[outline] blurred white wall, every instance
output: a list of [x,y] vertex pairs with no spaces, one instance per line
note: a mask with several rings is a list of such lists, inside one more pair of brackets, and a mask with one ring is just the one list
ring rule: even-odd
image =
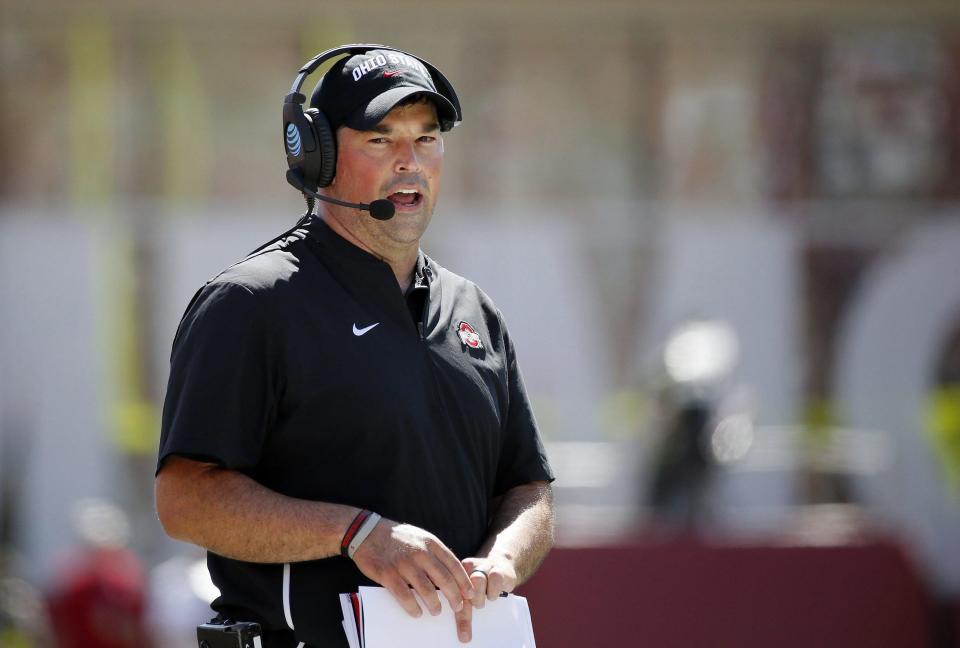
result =
[[[799,237],[795,228],[762,219],[732,220],[716,214],[687,214],[650,230],[653,283],[626,349],[611,333],[586,246],[616,248],[617,229],[550,220],[553,211],[494,214],[466,206],[457,223],[437,223],[424,246],[440,263],[475,280],[495,299],[507,318],[550,450],[557,458],[561,535],[573,542],[608,537],[629,530],[640,514],[638,497],[649,468],[641,455],[648,449],[651,418],[641,417],[626,437],[610,437],[602,419],[611,396],[624,387],[614,372],[620,353],[633,358],[635,376],[642,377],[675,325],[694,316],[729,321],[741,341],[741,361],[731,379],[758,403],[755,453],[765,453],[763,430],[791,424],[799,414],[802,386],[798,378],[800,329],[796,307]],[[3,376],[0,393],[5,468],[19,470],[21,532],[18,543],[39,577],[46,576],[56,554],[73,543],[67,512],[74,500],[95,495],[123,500],[129,479],[110,433],[109,327],[102,326],[111,283],[103,276],[105,252],[115,243],[116,232],[95,223],[60,218],[39,220],[26,212],[0,217],[0,295],[5,305],[0,340]],[[956,589],[958,564],[951,549],[960,538],[957,510],[937,478],[919,426],[922,401],[939,336],[960,307],[960,291],[944,277],[958,277],[960,230],[953,224],[922,230],[877,267],[851,308],[838,355],[839,407],[844,425],[889,433],[895,438],[896,460],[892,467],[856,481],[871,508],[906,529],[945,588]],[[211,276],[296,221],[247,207],[173,214],[152,225],[149,236],[152,253],[149,305],[157,335],[149,352],[157,386],[165,384],[170,346],[179,319],[193,292]],[[749,453],[742,464],[721,469],[712,498],[717,523],[731,531],[772,532],[784,525],[801,499],[796,490],[801,457],[788,446],[772,465]],[[163,534],[154,521],[140,533]],[[9,464],[11,449],[21,451],[21,461]]]
[[927,572],[941,590],[960,592],[960,554],[957,549],[960,538],[960,495],[944,488],[941,469],[925,434],[928,400],[941,350],[960,312],[960,222],[938,220],[916,230],[897,248],[875,265],[851,307],[840,340],[836,368],[838,403],[845,424],[888,439],[893,449],[891,471],[864,477],[857,482],[859,497],[869,505],[872,511],[920,548]]
[[101,290],[99,253],[105,241],[97,227],[69,220],[61,212],[37,221],[34,213],[0,219],[0,300],[5,304],[0,335],[0,400],[3,404],[0,431],[5,452],[3,470],[15,472],[13,485],[19,495],[15,513],[21,535],[17,539],[32,578],[43,579],[48,576],[55,555],[75,542],[70,520],[70,508],[76,500],[91,496],[116,498],[118,489],[124,489],[110,438],[110,400],[105,389],[105,345],[110,344],[102,319],[106,297]]

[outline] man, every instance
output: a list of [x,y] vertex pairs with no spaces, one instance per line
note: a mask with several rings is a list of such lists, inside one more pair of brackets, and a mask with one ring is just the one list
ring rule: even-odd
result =
[[[336,134],[336,170],[325,196],[355,203],[387,198],[395,205],[395,217],[381,222],[356,209],[322,203],[316,217],[207,282],[188,307],[174,341],[156,479],[156,506],[167,534],[207,548],[210,572],[222,595],[212,605],[223,616],[262,623],[266,648],[345,646],[337,594],[375,583],[386,587],[410,615],[439,614],[442,595],[456,611],[458,638],[468,643],[472,611],[528,579],[551,548],[553,535],[552,477],[518,370],[512,341],[494,304],[477,286],[438,265],[418,248],[439,194],[444,148],[441,128],[456,121],[455,109],[414,57],[374,49],[336,61],[310,101],[325,114]],[[381,93],[387,76],[391,91]]]

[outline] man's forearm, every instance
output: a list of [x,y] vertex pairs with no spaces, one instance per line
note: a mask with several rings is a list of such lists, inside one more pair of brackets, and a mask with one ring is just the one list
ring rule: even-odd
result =
[[296,499],[276,493],[241,473],[174,456],[168,458],[156,481],[156,504],[161,523],[171,537],[202,546],[220,555],[250,562],[292,562],[316,559],[337,555],[342,535],[359,510],[355,507]]
[[552,490],[548,482],[535,482],[516,487],[506,492],[496,508],[488,537],[478,552],[478,558],[499,555],[512,561],[517,575],[517,584],[521,584],[532,576],[553,545],[554,537],[554,518]]

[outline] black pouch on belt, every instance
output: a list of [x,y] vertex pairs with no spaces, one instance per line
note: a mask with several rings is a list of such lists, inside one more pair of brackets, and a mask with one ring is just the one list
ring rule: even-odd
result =
[[199,648],[263,648],[261,637],[261,627],[258,623],[237,621],[226,618],[216,617],[209,622],[197,626],[197,636]]

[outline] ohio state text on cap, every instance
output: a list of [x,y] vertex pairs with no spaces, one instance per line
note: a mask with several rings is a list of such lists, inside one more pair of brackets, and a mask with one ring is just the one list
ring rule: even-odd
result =
[[405,98],[418,93],[427,95],[436,106],[441,131],[450,131],[458,120],[457,110],[451,101],[438,92],[430,72],[418,59],[400,52],[376,49],[341,60],[334,64],[317,85],[311,97],[311,106],[320,109],[326,116],[334,130],[343,124],[357,130],[369,130],[385,118],[392,108]]

